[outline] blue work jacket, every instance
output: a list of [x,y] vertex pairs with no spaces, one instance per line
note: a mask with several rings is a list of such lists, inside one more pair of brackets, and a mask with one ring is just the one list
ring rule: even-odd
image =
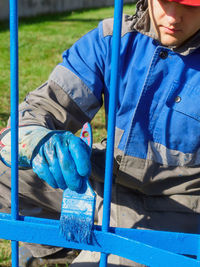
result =
[[[161,46],[157,41],[137,32],[127,32],[122,38],[121,43],[120,60],[120,76],[116,120],[116,126],[123,133],[117,147],[127,155],[145,159],[149,158],[148,151],[149,142],[163,146],[163,152],[169,152],[170,159],[161,156],[156,158],[157,162],[172,165],[196,165],[200,163],[200,159],[196,155],[200,146],[200,113],[199,104],[200,82],[200,48],[187,56],[182,56],[165,47]],[[99,27],[88,34],[81,39],[70,49],[64,52],[62,66],[70,70],[82,80],[99,103],[99,107],[102,103],[102,94],[104,94],[106,113],[108,112],[111,66],[111,51],[112,35],[103,36],[102,22]],[[173,159],[173,152],[187,155],[183,158],[177,157]],[[191,160],[188,154],[195,154]],[[89,105],[88,110],[93,109]],[[89,102],[88,105],[94,104]],[[170,149],[172,153],[170,156]]]
[[[178,183],[177,178],[185,180],[185,170],[188,170],[187,177],[195,175],[195,180],[199,175],[200,153],[200,110],[199,106],[200,90],[200,48],[185,56],[161,45],[158,41],[136,31],[124,26],[121,39],[120,58],[120,78],[118,88],[118,94],[116,118],[116,149],[120,155],[118,171],[122,177],[125,172],[128,179],[118,179],[123,183],[131,185],[135,188],[149,193],[149,187],[158,177],[159,181],[171,177],[176,177],[175,181]],[[108,109],[110,85],[112,41],[111,19],[100,23],[98,27],[83,37],[68,50],[63,53],[63,62],[55,69],[50,78],[60,85],[91,120],[102,104],[102,95],[104,95],[105,109],[107,115]],[[72,89],[65,86],[63,81],[69,78],[76,81],[77,87]],[[168,190],[169,184],[166,188],[160,187],[158,194]],[[149,168],[154,169],[149,173]]]
[[[199,194],[200,176],[200,110],[199,106],[200,90],[200,48],[189,47],[187,53],[178,52],[173,48],[164,47],[154,38],[138,30],[131,23],[131,19],[124,16],[122,27],[122,32],[120,52],[120,66],[116,116],[115,149],[115,157],[114,166],[115,182],[146,195]],[[55,67],[47,82],[36,90],[30,93],[20,107],[20,123],[24,125],[28,124],[41,125],[51,129],[59,129],[75,131],[86,121],[91,121],[101,107],[104,99],[106,115],[108,111],[110,87],[113,19],[106,19],[100,23],[98,27],[81,38],[69,49],[63,53],[63,61]]]

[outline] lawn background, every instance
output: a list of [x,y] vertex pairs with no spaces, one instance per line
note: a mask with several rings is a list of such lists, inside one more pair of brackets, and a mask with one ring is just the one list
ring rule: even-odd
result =
[[[82,10],[59,14],[38,16],[33,18],[20,19],[19,22],[19,100],[22,101],[26,94],[39,86],[48,79],[49,74],[58,63],[62,61],[62,52],[68,48],[77,40],[86,33],[96,27],[101,20],[109,17],[113,17],[113,7],[107,7],[105,8]],[[1,54],[0,65],[0,99],[1,103],[0,108],[0,129],[6,126],[10,111],[10,45],[9,22],[5,21],[0,23],[0,50]],[[104,115],[103,107],[98,114],[97,114],[92,123],[94,142],[98,142],[106,135]],[[10,257],[10,241],[0,240],[0,267],[11,266]],[[124,5],[124,13],[129,14],[134,14],[135,5]]]

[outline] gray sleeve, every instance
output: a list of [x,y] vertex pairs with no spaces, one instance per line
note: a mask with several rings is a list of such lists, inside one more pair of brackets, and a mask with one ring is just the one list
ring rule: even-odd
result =
[[48,81],[35,90],[29,93],[19,107],[19,125],[39,125],[54,130],[68,130],[74,133],[81,128],[86,121],[90,122],[91,120],[99,109],[101,105],[96,98],[82,81],[77,76],[67,69],[58,65],[50,76]]

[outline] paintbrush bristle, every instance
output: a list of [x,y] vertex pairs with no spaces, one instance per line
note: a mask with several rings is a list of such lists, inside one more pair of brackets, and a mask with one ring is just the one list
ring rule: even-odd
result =
[[[68,241],[71,241],[87,243],[91,243],[92,232],[92,228],[94,223],[95,205],[96,201],[96,195],[91,187],[87,178],[86,177],[79,192],[73,191],[68,188],[63,192],[63,198],[61,210],[60,225],[60,231],[65,237]],[[91,149],[92,145],[92,130],[90,124],[86,123],[83,127],[81,133],[80,137]]]
[[61,216],[60,221],[60,230],[63,235],[69,241],[80,242],[89,244],[90,242],[91,244],[91,236],[93,224],[93,221],[87,216],[81,215],[77,216],[77,214],[65,214]]
[[88,243],[91,243],[91,237],[92,229],[94,222],[95,208],[96,200],[96,196],[90,185],[87,180],[84,187],[82,192],[78,192],[72,191],[68,188],[63,192],[63,198],[61,210],[60,225],[60,231],[65,238],[69,241]]

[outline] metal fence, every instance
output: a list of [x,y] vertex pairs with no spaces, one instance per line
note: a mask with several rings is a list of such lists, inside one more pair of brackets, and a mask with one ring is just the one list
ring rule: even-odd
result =
[[[111,99],[109,108],[108,133],[108,142],[106,156],[106,165],[104,199],[104,209],[102,226],[94,226],[91,244],[85,244],[66,241],[59,233],[59,220],[54,220],[37,218],[25,216],[19,216],[18,209],[18,111],[18,13],[17,0],[10,0],[10,30],[11,80],[11,143],[12,149],[11,156],[12,160],[11,191],[11,202],[12,200],[11,214],[0,213],[0,238],[11,240],[12,248],[12,266],[18,267],[18,241],[43,244],[62,247],[101,252],[102,256],[99,265],[101,267],[107,266],[107,254],[113,254],[150,266],[163,267],[187,267],[200,266],[199,255],[199,235],[170,232],[117,228],[113,228],[109,227],[110,215],[110,201],[111,197],[113,156],[115,117],[116,96],[115,92],[117,87],[118,81],[119,52],[121,32],[121,24],[123,4],[123,0],[115,0],[114,24],[111,77]],[[184,256],[185,255],[196,255],[197,259]]]

